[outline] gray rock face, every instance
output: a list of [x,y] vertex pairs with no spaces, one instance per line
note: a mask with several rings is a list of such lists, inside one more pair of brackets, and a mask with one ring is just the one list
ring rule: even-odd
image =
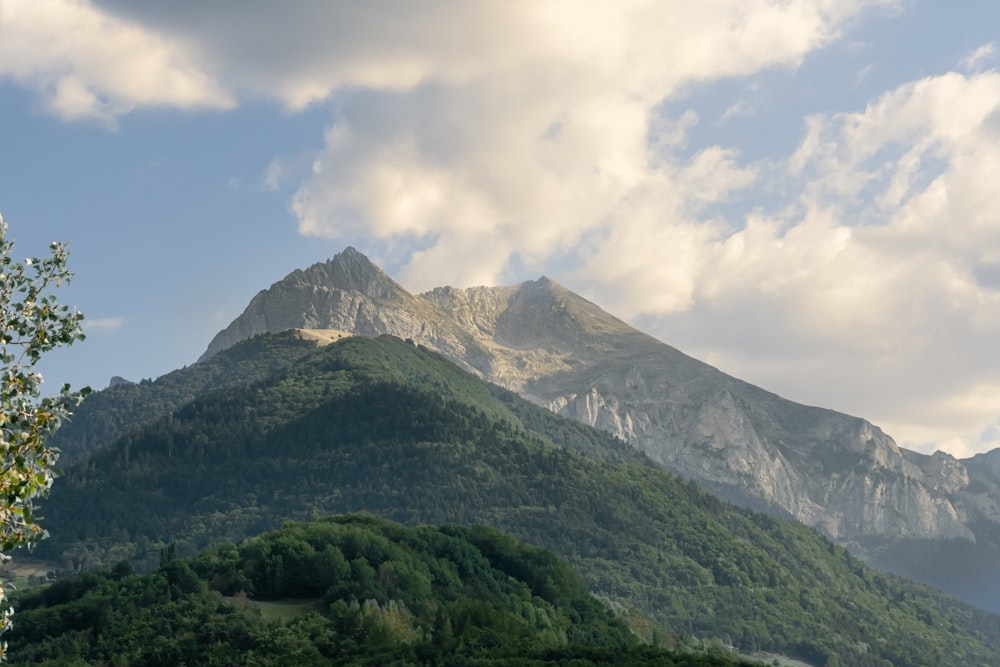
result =
[[505,287],[439,288],[418,296],[409,293],[351,247],[329,261],[292,274],[255,296],[242,315],[214,338],[203,358],[255,334],[294,328],[339,329],[367,336],[390,334],[411,339],[445,355],[470,372],[515,391],[556,412],[613,433],[685,477],[691,478],[730,500],[798,519],[847,544],[871,536],[976,539],[971,516],[1000,524],[1000,455],[985,455],[962,462],[942,453],[930,457],[899,449],[891,438],[867,421],[828,410],[797,404],[731,377],[631,327],[548,278]]
[[939,457],[948,474],[941,477],[952,480],[953,492],[968,509],[970,513],[974,513],[990,524],[1000,527],[1000,449],[995,449],[989,452],[977,455],[969,459],[957,461],[946,454],[936,453],[934,457]]
[[421,331],[421,324],[414,310],[415,299],[363,255],[352,248],[348,248],[328,262],[314,265],[304,271],[297,270],[254,297],[241,316],[214,337],[199,361],[207,358],[239,341],[264,333],[294,328],[313,329],[345,329],[361,335],[375,336],[388,333],[404,337]]

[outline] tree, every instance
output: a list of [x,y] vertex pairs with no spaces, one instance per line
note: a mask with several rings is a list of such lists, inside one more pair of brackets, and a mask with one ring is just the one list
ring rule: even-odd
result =
[[[47,494],[53,482],[58,451],[46,445],[47,439],[71,413],[72,408],[89,392],[89,387],[74,393],[66,383],[56,395],[43,397],[41,393],[42,377],[34,368],[44,354],[56,348],[83,339],[82,314],[58,302],[52,290],[68,283],[72,276],[67,267],[66,244],[54,242],[50,246],[51,256],[43,259],[29,258],[19,263],[12,258],[14,243],[8,236],[8,227],[0,215],[0,564],[10,560],[10,551],[21,546],[31,547],[46,535],[35,515],[35,500]],[[13,611],[6,602],[5,590],[0,582],[0,635],[9,628]],[[0,647],[0,660],[7,649],[4,642]]]

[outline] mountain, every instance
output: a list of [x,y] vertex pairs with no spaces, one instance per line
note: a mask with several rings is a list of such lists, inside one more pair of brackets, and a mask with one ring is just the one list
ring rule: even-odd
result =
[[115,413],[112,400],[95,404],[116,417],[94,423],[126,423],[123,416],[150,402],[161,406],[159,416],[120,430],[117,439],[70,464],[43,507],[51,537],[40,545],[35,555],[77,571],[129,559],[139,570],[154,567],[171,542],[182,556],[224,540],[237,541],[290,520],[364,510],[409,525],[484,524],[564,557],[580,574],[589,590],[649,628],[683,637],[718,640],[748,650],[772,650],[816,664],[881,665],[995,664],[1000,655],[1000,618],[976,610],[925,587],[871,569],[808,527],[735,507],[674,476],[644,454],[608,434],[551,413],[499,387],[482,382],[430,350],[392,337],[348,337],[320,348],[293,332],[255,337],[153,382],[104,390],[131,398]]
[[944,453],[928,456],[900,449],[890,437],[867,420],[796,403],[729,376],[635,329],[548,278],[505,287],[438,288],[417,296],[409,293],[356,250],[349,248],[329,261],[292,274],[258,294],[243,313],[211,342],[203,360],[243,337],[290,328],[332,328],[364,335],[393,334],[428,346],[477,376],[512,390],[553,411],[614,434],[672,470],[735,503],[802,521],[885,567],[915,575],[988,608],[1000,611],[1000,598],[970,578],[961,583],[941,576],[944,570],[939,556],[919,563],[895,562],[901,545],[915,542],[950,545],[946,551],[971,545],[1000,564],[1000,473],[986,456],[960,461]]

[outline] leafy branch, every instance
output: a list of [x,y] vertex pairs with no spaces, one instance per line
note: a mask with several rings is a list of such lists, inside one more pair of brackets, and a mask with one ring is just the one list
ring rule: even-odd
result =
[[[74,393],[66,383],[55,396],[41,396],[42,375],[34,367],[48,351],[84,339],[82,313],[59,303],[52,290],[70,282],[72,276],[67,267],[67,246],[54,241],[48,258],[29,258],[20,263],[12,258],[14,243],[8,236],[9,228],[0,216],[0,564],[10,560],[10,551],[21,546],[31,547],[46,536],[35,513],[35,500],[47,495],[54,479],[58,450],[47,446],[47,439],[89,392],[89,387]],[[10,627],[13,610],[7,605],[4,587],[0,584],[0,634]],[[6,652],[6,644],[0,644],[0,660]]]

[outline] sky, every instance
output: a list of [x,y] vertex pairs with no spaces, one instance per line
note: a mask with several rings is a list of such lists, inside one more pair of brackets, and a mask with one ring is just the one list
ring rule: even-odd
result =
[[547,275],[650,334],[727,372],[792,400],[865,417],[910,449],[965,457],[1000,446],[1000,3],[990,0],[573,0],[445,1],[195,0],[143,4],[122,0],[0,0],[0,207],[18,258],[44,255],[53,240],[68,242],[74,281],[59,296],[85,313],[87,340],[46,357],[41,368],[53,392],[62,382],[104,388],[111,377],[153,378],[193,362],[259,290],[352,244],[414,293],[434,287],[510,284]]

